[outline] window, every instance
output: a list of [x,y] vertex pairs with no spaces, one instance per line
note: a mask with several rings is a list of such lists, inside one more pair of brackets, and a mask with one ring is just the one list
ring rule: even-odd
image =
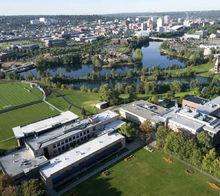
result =
[[89,134],[89,130],[87,130],[87,134]]
[[61,145],[64,145],[64,141],[63,142],[62,140]]
[[69,138],[69,142],[72,141],[72,138]]
[[56,148],[56,144],[55,145],[54,143],[53,148]]
[[68,139],[67,140],[66,138],[65,143],[68,143]]
[[73,141],[75,138],[75,136],[73,136]]
[[58,143],[57,146],[58,148],[60,145],[60,143]]
[[80,135],[81,136],[84,134],[81,132]]

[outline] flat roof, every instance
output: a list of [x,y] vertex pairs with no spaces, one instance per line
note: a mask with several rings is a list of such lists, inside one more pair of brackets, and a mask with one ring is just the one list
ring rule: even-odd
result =
[[196,122],[190,119],[178,114],[178,112],[172,111],[168,113],[163,116],[164,118],[168,119],[168,122],[171,122],[177,124],[183,128],[187,129],[188,130],[194,134],[204,126],[203,124]]
[[86,128],[88,128],[96,125],[100,123],[105,122],[117,116],[118,116],[118,114],[109,110],[92,116],[82,120],[79,120],[73,123],[56,128],[55,129],[51,131],[38,136],[34,138],[26,139],[26,143],[34,150],[37,150],[44,147],[54,143],[65,139],[77,133],[81,132]]
[[207,131],[215,134],[219,132],[220,130],[220,120],[212,116],[211,116],[204,114],[201,113],[195,110],[185,109],[180,109],[178,110],[174,110],[164,115],[163,118],[167,119],[171,122],[174,122],[182,127],[186,128],[194,134],[199,130],[202,128]]
[[18,175],[25,174],[36,168],[40,167],[45,164],[49,162],[48,161],[44,156],[40,156],[35,158],[27,148],[23,148],[23,149],[13,152],[1,158],[0,159],[1,165],[3,169],[8,175],[12,177],[16,177]]
[[22,138],[28,136],[32,134],[39,133],[46,130],[54,127],[57,125],[61,124],[61,125],[77,119],[79,118],[77,115],[69,111],[65,111],[67,112],[63,112],[59,115],[49,118],[24,126],[20,126],[13,128],[13,131],[16,138]]
[[108,146],[117,141],[124,139],[124,136],[120,135],[119,133],[115,133],[110,135],[106,134],[101,136],[82,145],[56,157],[50,160],[50,164],[44,167],[40,170],[44,177],[48,178],[54,174],[67,167],[74,164],[75,163],[92,154]]
[[184,98],[185,100],[190,101],[194,103],[200,104],[203,105],[208,102],[210,101],[207,99],[196,96],[186,96],[188,97]]
[[214,99],[208,102],[202,106],[198,108],[199,111],[206,114],[210,114],[214,112],[220,108],[220,96],[219,96]]
[[121,109],[133,114],[134,114],[141,117],[145,119],[155,119],[154,117],[155,115],[159,115],[159,116],[164,114],[170,111],[170,110],[161,106],[150,103],[146,101],[140,100],[142,101],[136,101],[132,103],[126,105],[122,107],[121,108]]

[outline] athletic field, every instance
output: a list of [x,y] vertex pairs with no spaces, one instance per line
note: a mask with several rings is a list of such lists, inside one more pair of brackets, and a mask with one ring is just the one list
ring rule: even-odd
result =
[[31,88],[30,85],[22,83],[17,83],[13,82],[7,83],[1,83],[0,81],[0,110],[5,109],[12,108],[12,107],[21,105],[29,103],[36,101],[41,100],[43,95],[42,94],[37,88]]

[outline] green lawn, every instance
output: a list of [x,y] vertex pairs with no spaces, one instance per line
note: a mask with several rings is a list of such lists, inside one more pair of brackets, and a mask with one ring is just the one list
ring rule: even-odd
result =
[[[66,90],[59,90],[53,91],[52,95],[50,95],[47,99],[48,101],[57,107],[62,110],[67,110],[69,105],[69,103],[65,101],[62,97],[57,95],[56,91],[64,97],[71,103],[75,105],[80,107],[84,107],[87,110],[92,113],[96,113],[98,110],[93,106],[99,102],[98,95],[97,93],[87,92],[81,92],[81,91],[65,89]],[[80,109],[77,108],[73,106],[71,109],[71,111],[79,115],[81,115],[80,113]]]
[[[8,112],[1,114],[0,115],[0,140],[4,140],[13,136],[13,133],[12,128],[17,126],[24,125],[41,120],[52,116],[60,114],[56,111],[52,109],[46,104],[42,102],[43,103],[36,104],[26,107]],[[14,147],[16,143],[14,139],[10,141],[5,142],[1,143],[0,141],[0,149],[10,148]]]
[[135,159],[128,161],[122,161],[109,169],[110,173],[109,177],[104,177],[101,175],[96,176],[90,179],[77,187],[74,191],[80,196],[92,196],[96,195],[113,196],[118,196],[122,195],[127,196],[152,196],[150,195],[157,196],[203,196],[216,196],[220,194],[220,191],[213,190],[207,183],[209,181],[213,182],[212,180],[204,176],[197,172],[194,172],[191,176],[187,175],[185,171],[188,167],[179,162],[175,160],[173,164],[169,164],[164,161],[162,153],[158,152],[149,153],[145,150],[141,150],[135,153]]
[[170,72],[177,72],[182,73],[192,70],[190,71],[195,71],[197,75],[199,75],[208,74],[210,69],[214,67],[214,64],[212,63],[206,63],[208,64],[203,64],[195,66],[183,68],[184,69],[172,70],[167,71]]
[[0,85],[0,110],[2,109],[9,108],[15,106],[17,106],[23,104],[28,103],[42,99],[42,93],[36,88],[31,88],[30,85],[22,83],[17,83],[13,82],[7,83],[9,82],[1,82]]

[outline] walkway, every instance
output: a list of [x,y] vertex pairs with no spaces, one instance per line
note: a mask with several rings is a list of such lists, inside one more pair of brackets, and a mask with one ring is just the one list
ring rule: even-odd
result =
[[61,113],[64,112],[52,104],[47,101],[46,100],[46,94],[44,90],[39,84],[31,82],[26,81],[22,81],[22,82],[27,84],[36,86],[36,88],[37,88],[42,92],[43,96],[43,102],[50,106],[52,108],[56,110]]

